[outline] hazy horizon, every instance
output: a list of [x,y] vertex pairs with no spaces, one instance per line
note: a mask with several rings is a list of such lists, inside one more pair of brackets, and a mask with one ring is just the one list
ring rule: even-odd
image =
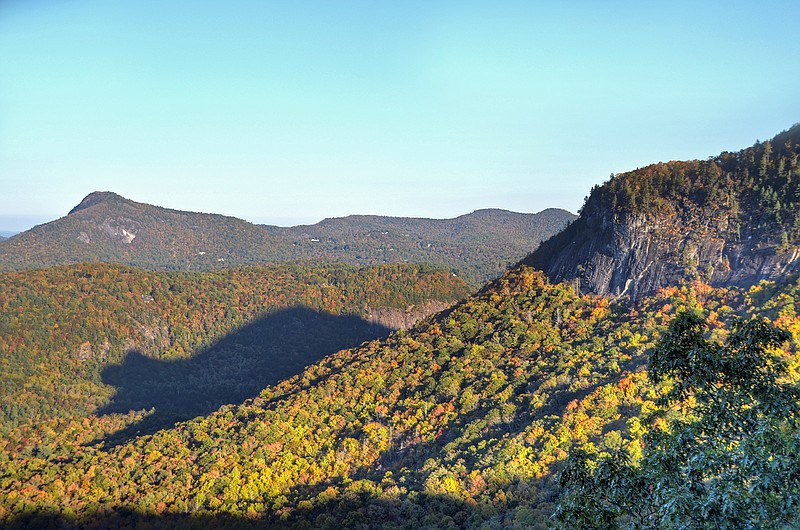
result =
[[800,4],[789,0],[748,3],[678,1],[666,4],[502,1],[486,5],[471,2],[345,3],[298,2],[116,1],[82,0],[43,2],[12,0],[0,4],[0,111],[3,117],[0,139],[1,230],[15,230],[30,221],[61,218],[89,192],[108,189],[136,201],[182,210],[218,213],[267,224],[296,225],[352,214],[449,218],[487,207],[533,213],[552,207],[577,212],[591,188],[615,174],[660,161],[705,158],[768,138],[800,121],[800,70],[793,68],[800,47],[786,23],[800,16]]

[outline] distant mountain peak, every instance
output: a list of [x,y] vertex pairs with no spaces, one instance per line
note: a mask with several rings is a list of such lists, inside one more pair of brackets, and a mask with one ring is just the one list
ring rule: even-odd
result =
[[113,192],[105,191],[97,191],[89,194],[76,206],[68,214],[72,214],[98,204],[115,201],[126,201],[127,199]]
[[577,216],[564,211],[551,210],[549,215],[516,213],[498,209],[485,209],[453,219],[435,219],[370,216],[353,216],[327,219],[315,225],[292,227],[257,226],[240,219],[220,215],[174,210],[135,201],[109,191],[96,191],[88,195],[64,217],[18,235],[0,247],[0,270],[15,270],[89,261],[115,262],[138,267],[161,269],[210,270],[253,263],[288,261],[339,262],[362,266],[390,263],[422,263],[452,270],[476,287],[502,274],[507,265],[517,262],[545,239],[560,230]]

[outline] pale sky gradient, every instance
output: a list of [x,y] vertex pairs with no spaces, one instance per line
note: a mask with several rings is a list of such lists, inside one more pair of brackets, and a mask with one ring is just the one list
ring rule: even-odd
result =
[[64,215],[92,190],[114,191],[133,200],[184,210],[220,213],[271,224],[296,224],[355,213],[444,218],[491,206],[530,213],[552,206],[577,211],[592,185],[604,182],[610,175],[659,161],[705,157],[751,145],[800,122],[800,42],[796,32],[800,1],[779,1],[561,2],[511,1],[384,1],[2,0],[0,4],[0,229],[17,230]]

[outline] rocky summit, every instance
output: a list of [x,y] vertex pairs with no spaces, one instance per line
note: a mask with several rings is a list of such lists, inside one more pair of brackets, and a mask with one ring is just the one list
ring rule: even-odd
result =
[[771,139],[737,152],[725,152],[709,160],[660,163],[613,176],[608,182],[592,190],[577,221],[542,245],[523,261],[542,270],[554,281],[568,281],[581,291],[605,296],[638,298],[685,279],[701,279],[715,286],[749,286],[763,279],[772,280],[800,271],[800,217],[797,213],[800,204],[798,156],[800,152],[800,124]]

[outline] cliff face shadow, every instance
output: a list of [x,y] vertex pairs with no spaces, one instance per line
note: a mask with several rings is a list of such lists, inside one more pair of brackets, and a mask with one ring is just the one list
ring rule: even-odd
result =
[[391,330],[351,315],[338,316],[302,307],[295,307],[271,313],[231,333],[187,359],[167,361],[150,358],[137,351],[130,351],[122,364],[106,367],[101,374],[102,382],[115,386],[117,390],[110,403],[97,414],[125,413],[132,410],[155,410],[139,422],[96,442],[117,445],[144,434],[149,434],[184,420],[207,414],[228,403],[236,403],[257,395],[266,387],[299,373],[307,366],[339,350],[354,347],[365,341],[386,337]]

